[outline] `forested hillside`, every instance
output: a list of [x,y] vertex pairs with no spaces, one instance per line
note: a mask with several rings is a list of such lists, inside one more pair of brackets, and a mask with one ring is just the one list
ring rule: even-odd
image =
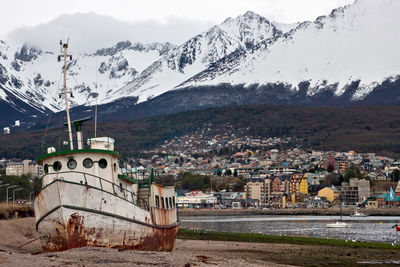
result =
[[[245,129],[244,134],[251,136],[288,136],[300,138],[305,148],[345,151],[352,149],[361,152],[375,152],[395,156],[400,154],[400,106],[338,107],[298,107],[276,106],[241,106],[238,107],[215,108],[197,111],[192,111],[163,116],[159,116],[127,122],[113,122],[99,123],[99,133],[106,133],[116,139],[116,146],[123,156],[131,156],[143,149],[153,147],[160,144],[164,140],[200,129],[207,123],[216,131],[224,132],[223,124],[229,123],[237,129]],[[63,140],[67,140],[65,129],[50,129],[46,130],[37,130],[0,136],[0,157],[34,158],[41,153],[41,147],[55,146],[59,150],[62,146]],[[93,122],[89,122],[85,127],[87,131],[84,137],[93,136]]]

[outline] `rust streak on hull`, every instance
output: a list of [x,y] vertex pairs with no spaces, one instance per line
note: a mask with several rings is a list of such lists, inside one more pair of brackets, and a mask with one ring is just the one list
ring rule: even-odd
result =
[[[139,237],[137,233],[132,233],[124,232],[122,241],[119,245],[115,242],[111,243],[109,238],[116,234],[111,230],[106,230],[102,228],[97,229],[91,228],[86,228],[78,221],[76,225],[71,219],[64,231],[59,230],[53,235],[42,236],[41,239],[44,251],[49,252],[61,251],[75,248],[88,246],[101,247],[116,248],[124,250],[129,250],[162,251],[172,251],[178,233],[179,225],[168,229],[151,228],[151,235]],[[132,238],[132,236],[137,236],[137,238]]]

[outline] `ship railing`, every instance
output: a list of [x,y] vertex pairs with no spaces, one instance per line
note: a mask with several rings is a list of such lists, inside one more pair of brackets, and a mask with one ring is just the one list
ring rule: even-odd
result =
[[[52,147],[56,148],[57,151],[65,151],[70,150],[70,143],[68,135],[68,131],[62,131],[57,135],[52,135],[48,136],[41,141],[41,146],[40,150],[42,154],[47,154],[47,148]],[[103,137],[108,139],[106,143],[110,143],[111,139],[116,140],[116,135],[110,132],[101,131],[97,131],[89,130],[84,130],[83,133],[82,147],[83,149],[91,147],[92,138],[97,137]],[[78,149],[78,141],[76,139],[72,140],[74,149]]]
[[[123,160],[119,159],[119,166],[121,166],[121,168],[122,174],[134,179],[139,185],[139,187],[149,187],[154,180],[154,175],[158,175],[158,172],[154,171],[153,169],[135,170],[130,165],[123,161]],[[154,172],[154,174],[153,175],[150,173]]]
[[[133,204],[138,205],[144,209],[150,212],[149,204],[146,199],[140,198],[138,194],[127,189],[123,188],[122,184],[118,185],[108,180],[98,176],[91,174],[83,172],[75,171],[67,171],[63,172],[50,173],[46,174],[41,177],[42,185],[42,190],[52,183],[54,180],[59,180],[91,187],[117,196]],[[79,180],[79,183],[72,181],[77,179],[67,179],[63,176],[67,176],[64,174],[76,174],[81,175],[82,179]],[[43,179],[47,176],[53,176],[56,175],[52,181],[47,184],[43,186]],[[98,183],[91,181],[95,181],[98,180]],[[109,190],[111,187],[111,191]]]

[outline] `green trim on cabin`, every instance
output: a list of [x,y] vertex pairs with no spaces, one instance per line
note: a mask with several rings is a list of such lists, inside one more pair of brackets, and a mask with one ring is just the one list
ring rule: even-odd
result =
[[138,182],[137,180],[133,179],[133,178],[123,174],[118,174],[118,178],[121,179],[123,179],[131,182],[135,184],[139,183]]
[[94,153],[107,154],[111,154],[117,157],[121,157],[120,156],[119,152],[111,150],[93,149],[77,149],[73,150],[66,150],[58,151],[51,153],[45,154],[47,155],[42,155],[36,158],[36,161],[39,162],[43,161],[45,159],[50,158],[55,156],[66,155],[74,154],[79,153]]

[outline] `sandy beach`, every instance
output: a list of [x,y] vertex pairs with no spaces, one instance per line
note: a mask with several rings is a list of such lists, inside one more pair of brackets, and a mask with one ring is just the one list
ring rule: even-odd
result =
[[17,248],[38,237],[34,227],[34,218],[23,218],[10,220],[0,220],[0,265],[5,266],[63,266],[67,265],[76,266],[175,266],[284,266],[291,265],[308,266],[312,265],[321,266],[356,265],[366,261],[376,260],[389,263],[400,259],[400,254],[398,250],[367,249],[325,246],[284,244],[275,244],[215,241],[187,240],[178,239],[173,252],[157,252],[135,251],[90,247],[74,249],[62,252],[42,253],[40,241],[37,240],[21,248]]

